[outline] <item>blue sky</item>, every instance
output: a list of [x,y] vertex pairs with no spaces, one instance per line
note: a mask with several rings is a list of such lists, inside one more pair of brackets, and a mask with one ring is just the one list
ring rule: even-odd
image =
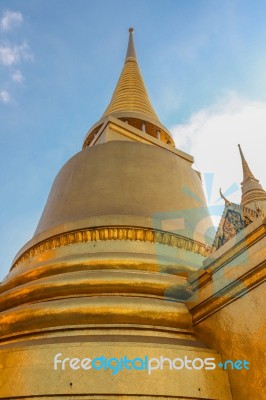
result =
[[[46,0],[2,1],[0,5],[0,182],[0,279],[7,274],[12,259],[23,244],[30,239],[38,222],[54,177],[65,162],[80,149],[86,132],[100,117],[108,104],[123,65],[130,26],[135,28],[135,44],[141,70],[152,102],[162,122],[172,131],[177,146],[195,156],[195,166],[201,173],[214,173],[214,185],[210,203],[217,201],[219,186],[225,191],[236,183],[239,187],[242,178],[237,143],[241,145],[254,174],[266,188],[264,157],[266,126],[266,2],[262,0],[106,0]],[[235,202],[240,200],[240,190],[227,196]]]

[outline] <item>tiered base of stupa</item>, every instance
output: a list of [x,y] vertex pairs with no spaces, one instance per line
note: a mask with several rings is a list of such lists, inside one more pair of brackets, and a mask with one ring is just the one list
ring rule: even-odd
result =
[[[174,266],[171,254],[174,247],[150,241],[119,240],[105,241],[98,231],[99,239],[82,243],[82,237],[77,234],[68,234],[73,244],[63,246],[58,238],[54,238],[54,247],[49,249],[43,241],[42,249],[32,246],[19,258],[8,279],[2,284],[0,361],[1,369],[0,399],[84,399],[105,400],[118,399],[191,399],[231,399],[227,372],[218,367],[222,357],[196,339],[193,333],[191,316],[184,302],[191,294],[188,288],[187,275],[191,272],[186,267]],[[140,260],[129,251],[145,245],[147,257]],[[110,251],[104,254],[96,252],[103,241]],[[124,255],[112,252],[119,241],[120,251],[124,250]],[[153,253],[157,250],[161,249],[160,264]],[[185,254],[186,250],[179,249],[179,254]]]

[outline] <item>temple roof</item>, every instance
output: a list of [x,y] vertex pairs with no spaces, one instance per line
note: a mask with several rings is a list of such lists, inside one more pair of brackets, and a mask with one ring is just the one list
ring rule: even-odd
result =
[[212,248],[216,250],[241,231],[248,225],[256,220],[260,216],[264,217],[265,210],[266,194],[258,180],[254,177],[244,156],[240,145],[238,145],[242,162],[243,174],[243,180],[241,184],[242,188],[242,195],[241,204],[236,204],[228,200],[222,193],[220,188],[220,196],[225,202],[225,207],[215,237]]
[[212,247],[213,251],[217,250],[222,246],[228,241],[235,236],[247,226],[254,221],[260,216],[259,212],[232,202],[228,201],[222,194],[220,189],[221,196],[225,202],[225,206],[215,237]]

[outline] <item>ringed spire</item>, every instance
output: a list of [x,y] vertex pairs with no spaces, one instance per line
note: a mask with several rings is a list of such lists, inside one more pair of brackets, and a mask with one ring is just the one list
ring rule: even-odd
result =
[[138,64],[133,36],[134,30],[131,26],[129,33],[128,45],[123,68],[109,104],[99,121],[88,131],[83,144],[83,148],[89,146],[105,122],[109,118],[115,118],[124,122],[131,126],[175,148],[172,136],[168,129],[161,123],[152,105]]
[[247,180],[248,178],[252,178],[256,180],[256,179],[252,173],[248,165],[247,161],[246,161],[241,148],[240,144],[238,144],[240,155],[242,163],[243,173],[243,181]]
[[159,122],[159,119],[150,101],[142,76],[138,65],[134,43],[133,36],[134,29],[129,27],[129,38],[126,56],[124,66],[110,102],[103,115],[105,116],[123,112],[131,112],[140,114],[143,120],[145,116]]
[[252,203],[255,209],[257,207],[256,203],[259,201],[266,202],[266,193],[262,187],[258,179],[256,179],[251,171],[249,166],[243,154],[240,144],[238,144],[239,149],[242,163],[243,173],[243,180],[241,184],[242,189],[242,193],[241,206],[248,206],[251,207]]

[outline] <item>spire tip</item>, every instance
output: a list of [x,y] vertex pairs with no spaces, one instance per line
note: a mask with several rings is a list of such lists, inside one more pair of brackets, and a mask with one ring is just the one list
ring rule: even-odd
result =
[[246,162],[244,158],[243,152],[242,151],[241,146],[239,143],[238,146],[240,154],[242,161],[242,162]]
[[136,60],[136,52],[135,52],[133,36],[134,29],[135,28],[131,27],[129,29],[129,36],[128,47],[125,62],[129,59],[133,59],[132,58]]

